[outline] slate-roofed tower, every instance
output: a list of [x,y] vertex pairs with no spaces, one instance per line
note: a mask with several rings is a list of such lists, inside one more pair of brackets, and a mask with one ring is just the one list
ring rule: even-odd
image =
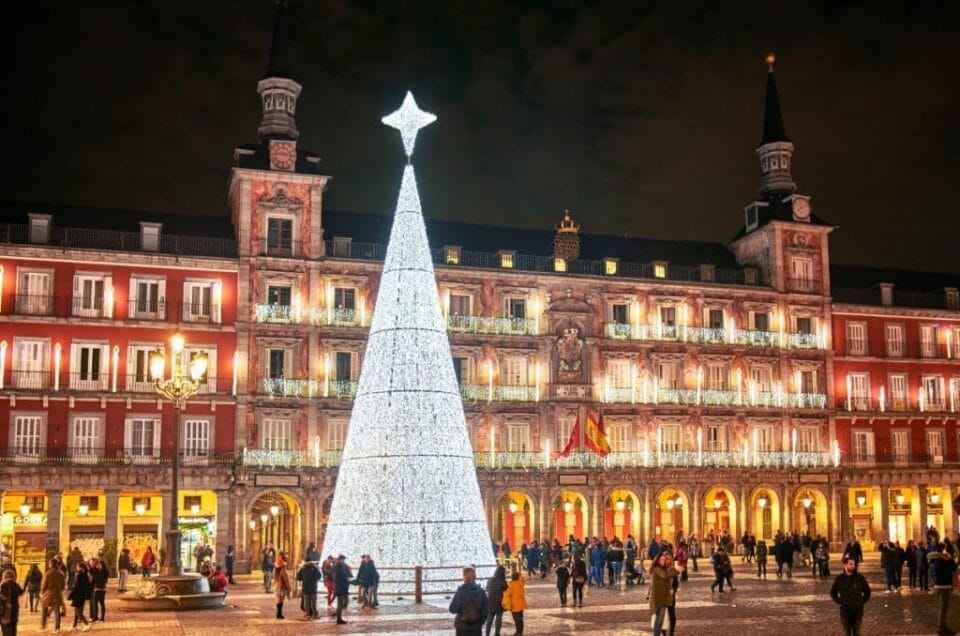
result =
[[774,67],[775,56],[771,53],[767,57],[768,71],[762,137],[760,146],[756,149],[761,165],[761,191],[763,195],[790,193],[796,191],[796,185],[791,174],[791,165],[794,146],[789,140],[785,132],[776,85]]
[[260,95],[263,115],[258,131],[261,141],[272,138],[297,139],[299,135],[295,120],[296,106],[302,87],[296,80],[288,31],[287,0],[278,0],[269,60],[264,78],[259,81],[256,92]]

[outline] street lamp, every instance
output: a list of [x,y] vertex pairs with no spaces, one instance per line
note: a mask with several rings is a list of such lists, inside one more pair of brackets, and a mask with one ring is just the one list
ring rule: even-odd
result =
[[804,508],[809,510],[812,504],[812,498],[811,494],[808,490],[801,502]]
[[511,500],[508,506],[508,507],[512,515],[513,514],[517,512],[518,506],[516,502]]
[[181,354],[184,346],[184,337],[178,333],[171,338],[171,378],[164,379],[166,362],[163,351],[155,351],[149,356],[151,378],[154,382],[156,392],[173,403],[175,414],[172,439],[173,445],[171,497],[169,526],[166,535],[166,563],[164,567],[164,575],[179,576],[183,574],[180,553],[179,514],[179,471],[180,467],[179,448],[179,427],[181,411],[186,401],[198,393],[207,368],[207,357],[205,353],[198,352],[191,355],[189,363],[189,377],[185,376]]
[[25,517],[29,515],[31,511],[31,506],[25,501],[21,505],[19,509],[22,517]]
[[767,498],[765,493],[763,493],[757,498],[757,503],[760,508],[765,508],[768,502]]
[[278,505],[275,504],[270,506],[270,511],[271,515],[275,517],[279,514],[280,508]]

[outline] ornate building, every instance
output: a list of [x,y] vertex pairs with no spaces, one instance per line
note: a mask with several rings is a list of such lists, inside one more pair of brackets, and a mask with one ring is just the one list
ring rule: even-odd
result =
[[[791,174],[793,147],[785,133],[770,59],[760,156],[761,194],[744,208],[744,227],[730,244],[654,240],[584,233],[569,212],[552,232],[427,221],[441,297],[492,536],[518,544],[525,539],[591,535],[649,537],[725,530],[769,539],[779,529],[818,532],[837,544],[854,532],[863,539],[916,536],[928,524],[953,535],[959,528],[952,502],[960,493],[960,329],[959,276],[937,276],[831,265],[828,225],[797,190]],[[267,540],[299,555],[307,542],[321,539],[374,306],[390,218],[324,210],[319,158],[299,146],[295,115],[301,86],[295,78],[281,1],[266,75],[257,85],[263,112],[257,143],[236,148],[228,192],[229,220],[8,203],[0,224],[0,473],[2,546],[22,565],[77,544],[88,554],[115,538],[135,551],[159,541],[169,505],[171,440],[178,430],[184,464],[179,505],[185,564],[196,543],[236,547],[242,568]],[[179,330],[188,341],[183,355],[203,349],[211,360],[208,375],[180,418],[152,389],[146,357]],[[600,420],[612,451],[601,457],[585,444]]]

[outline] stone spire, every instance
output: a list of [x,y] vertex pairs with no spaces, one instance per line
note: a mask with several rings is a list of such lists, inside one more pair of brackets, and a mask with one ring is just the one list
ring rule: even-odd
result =
[[786,194],[796,191],[796,186],[790,171],[794,147],[785,134],[775,79],[774,68],[775,56],[771,53],[767,55],[768,73],[761,145],[756,149],[761,165],[761,192],[765,195],[776,193]]
[[257,91],[261,98],[262,118],[258,131],[261,140],[275,138],[296,139],[299,135],[295,120],[296,106],[302,87],[294,78],[294,71],[288,31],[288,17],[286,0],[278,0],[273,34],[266,74],[258,83]]

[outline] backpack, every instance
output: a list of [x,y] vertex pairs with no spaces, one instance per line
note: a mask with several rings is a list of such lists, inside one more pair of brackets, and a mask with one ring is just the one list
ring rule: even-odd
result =
[[479,609],[474,600],[465,594],[463,611],[462,612],[462,622],[472,624],[480,622],[481,618],[479,614]]

